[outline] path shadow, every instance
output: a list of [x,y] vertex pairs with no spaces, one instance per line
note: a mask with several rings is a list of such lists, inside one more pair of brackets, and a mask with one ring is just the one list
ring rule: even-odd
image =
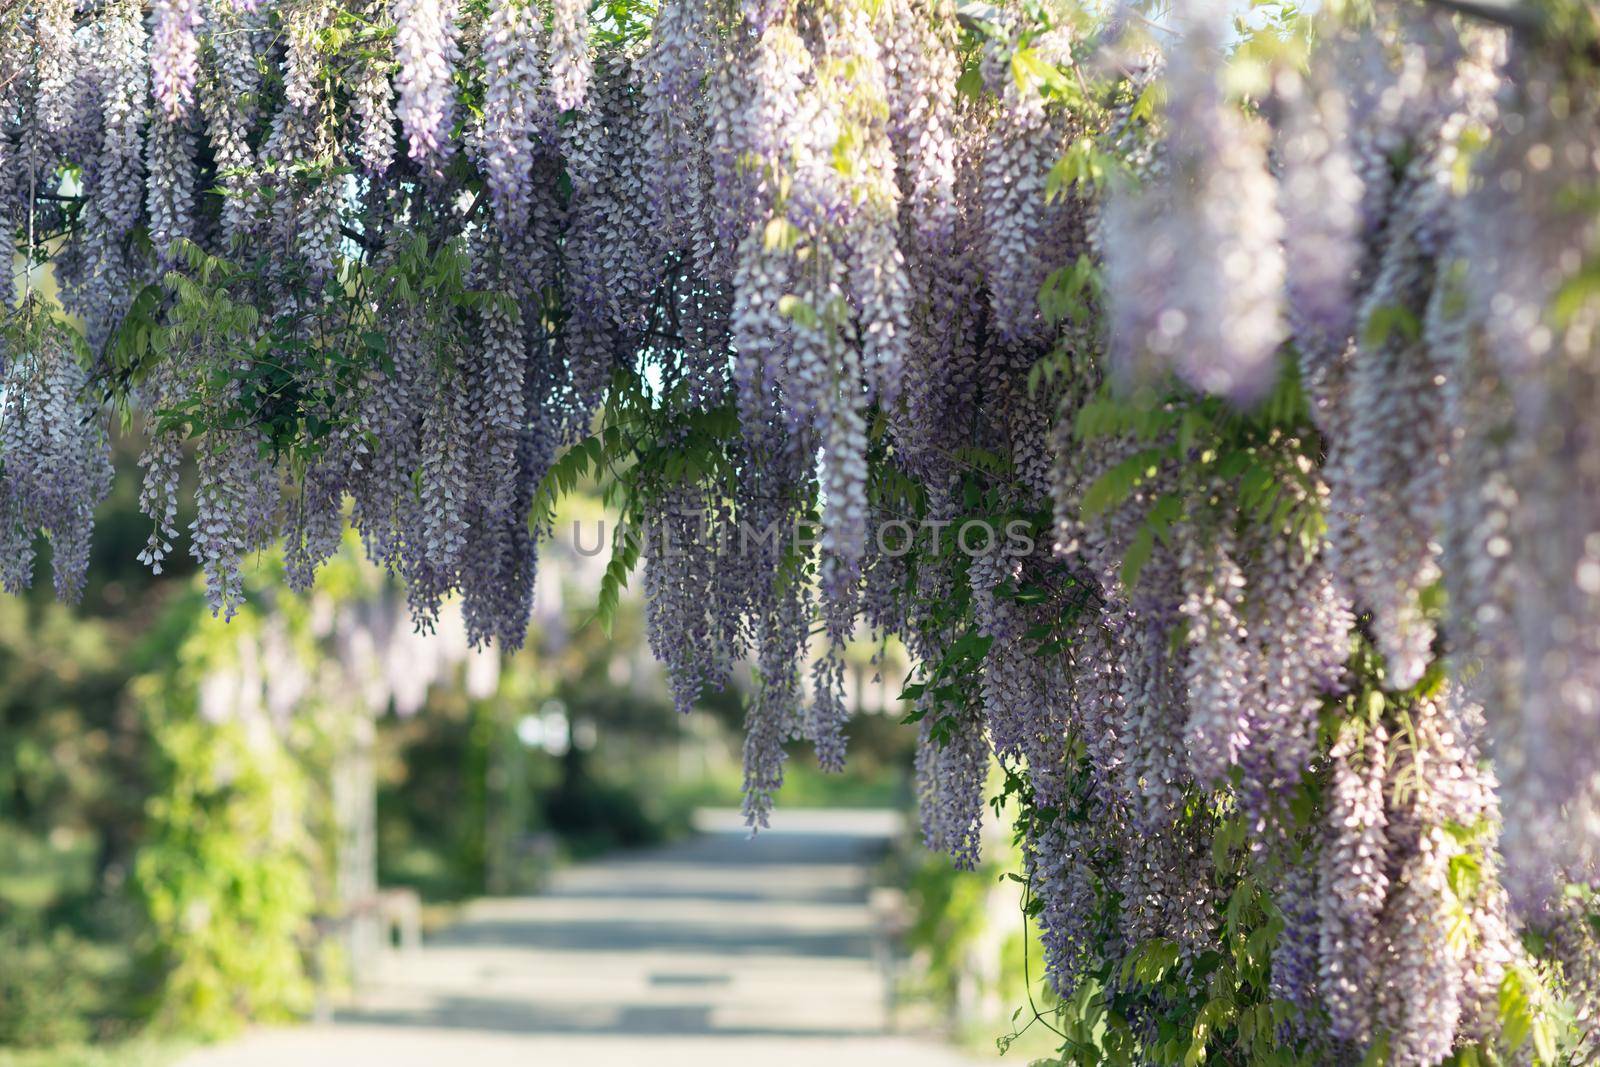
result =
[[870,931],[795,931],[777,925],[724,927],[698,923],[647,921],[566,919],[548,922],[517,919],[502,920],[481,918],[442,932],[429,943],[445,948],[490,947],[509,949],[539,949],[580,952],[678,952],[698,955],[731,956],[783,955],[815,958],[866,959],[871,955],[872,941]]
[[403,1028],[469,1030],[531,1035],[614,1037],[710,1037],[843,1038],[880,1036],[882,1029],[861,1029],[765,1026],[715,1026],[712,1004],[662,1005],[633,1003],[561,1005],[539,1005],[520,1000],[445,995],[437,998],[427,1007],[388,1011],[355,1009],[337,1012],[335,1022]]
[[[485,901],[427,942],[386,991],[380,982],[370,998],[335,1013],[335,1022],[392,1029],[397,1033],[440,1029],[528,1036],[843,1039],[881,1036],[875,998],[881,989],[868,898],[871,867],[888,848],[881,835],[786,828],[754,837],[718,827],[668,845],[612,857],[559,872],[547,890],[532,897]],[[820,1000],[811,1007],[775,991],[763,1004],[745,1005],[732,996],[732,988],[750,974],[788,979]],[[617,969],[615,981],[579,962],[593,954]],[[565,984],[568,970],[585,969],[583,993]],[[539,989],[557,994],[541,1000]]]

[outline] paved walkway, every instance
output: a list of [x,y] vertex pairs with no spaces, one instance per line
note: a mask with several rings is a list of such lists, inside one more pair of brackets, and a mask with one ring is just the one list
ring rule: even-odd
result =
[[933,1041],[887,1033],[883,978],[873,958],[873,929],[866,903],[870,870],[894,825],[887,813],[778,811],[772,830],[749,841],[735,813],[701,812],[701,834],[680,844],[567,869],[538,897],[489,899],[470,906],[461,921],[409,956],[398,953],[383,983],[328,1025],[256,1033],[238,1042],[192,1054],[179,1067],[598,1067],[645,1064],[661,1067],[964,1067],[972,1062]]

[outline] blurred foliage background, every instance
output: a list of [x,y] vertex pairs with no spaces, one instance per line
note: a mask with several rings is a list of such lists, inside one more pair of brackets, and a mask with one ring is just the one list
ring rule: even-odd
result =
[[[446,922],[456,904],[482,894],[532,892],[554,866],[612,849],[648,846],[687,832],[694,807],[738,804],[741,693],[715,694],[693,716],[677,716],[645,643],[639,601],[625,597],[607,634],[594,618],[594,591],[607,559],[576,552],[574,524],[606,520],[597,498],[572,497],[543,560],[534,632],[526,648],[507,658],[469,653],[460,633],[416,638],[385,578],[349,546],[307,597],[288,593],[274,559],[256,561],[247,609],[226,626],[211,618],[184,555],[158,578],[134,562],[148,531],[136,507],[138,475],[133,444],[117,445],[117,488],[100,513],[90,587],[80,607],[62,608],[41,581],[33,597],[0,598],[0,1067],[144,1067],[165,1061],[182,1042],[222,1037],[251,1022],[308,1018],[360,970],[350,925],[381,894],[414,892],[427,925]],[[941,1005],[940,1017],[985,1019],[1017,1002],[1021,927],[1014,892],[995,894],[1004,861],[965,875],[909,844],[886,865],[883,879],[903,889],[912,912],[907,990]],[[897,699],[905,668],[896,651],[865,644],[850,651],[858,706],[848,773],[822,775],[807,750],[794,753],[782,802],[788,806],[910,807],[911,739]],[[351,668],[377,640],[398,650],[376,680]]]

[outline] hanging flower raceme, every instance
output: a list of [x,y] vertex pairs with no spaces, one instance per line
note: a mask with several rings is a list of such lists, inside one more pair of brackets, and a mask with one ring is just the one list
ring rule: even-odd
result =
[[[745,817],[764,826],[798,740],[831,772],[846,763],[856,640],[897,638],[914,663],[915,786],[926,842],[975,867],[996,786],[1017,812],[1021,869],[1064,1022],[1129,1063],[1238,1056],[1342,1064],[1386,1048],[1390,1063],[1433,1064],[1476,1046],[1519,1063],[1509,1004],[1543,1027],[1598,974],[1587,918],[1559,880],[1594,881],[1600,858],[1598,446],[1592,269],[1597,151],[1582,59],[1423,10],[1379,11],[1362,27],[1319,20],[1306,63],[1240,41],[1245,67],[1229,68],[1220,7],[1179,5],[1162,69],[1128,50],[1143,16],[1122,11],[1106,26],[1009,0],[987,9],[935,0],[668,0],[655,8],[537,0],[41,1],[0,15],[0,260],[49,261],[65,307],[86,324],[87,353],[34,298],[4,308],[0,476],[8,587],[25,585],[42,531],[64,596],[82,588],[89,515],[108,478],[100,398],[141,406],[145,561],[158,571],[187,537],[218,615],[239,610],[251,554],[278,543],[291,585],[309,587],[350,524],[400,583],[419,631],[461,622],[466,643],[514,648],[527,636],[540,545],[560,494],[594,476],[629,516],[607,587],[640,561],[647,635],[682,710],[752,667],[744,746]],[[192,455],[198,489],[187,530],[179,476]],[[1035,543],[1003,550],[1014,525]],[[1528,928],[1554,948],[1529,955]],[[974,522],[997,539],[972,550]]]
[[[715,586],[718,546],[702,493],[692,486],[674,486],[666,490],[669,501],[658,510],[651,525],[642,532],[645,566],[647,634],[652,651],[667,670],[676,709],[687,714],[704,693],[721,685],[727,664],[720,662],[715,637],[717,619],[711,614],[715,601],[706,593]],[[738,565],[730,558],[725,565]]]
[[1388,817],[1384,796],[1388,734],[1381,722],[1347,724],[1332,751],[1332,789],[1319,861],[1319,991],[1329,1017],[1330,1034],[1344,1041],[1364,1042],[1370,1039],[1373,1019],[1369,1000],[1380,962],[1379,921],[1389,885],[1387,825]]
[[567,111],[584,106],[593,76],[593,64],[589,44],[589,24],[585,2],[581,0],[553,0],[551,30],[549,44],[549,81],[553,100],[558,111]]
[[1285,276],[1277,185],[1268,169],[1264,129],[1224,97],[1220,77],[1220,10],[1209,4],[1195,4],[1181,40],[1169,50],[1165,75],[1168,103],[1164,118],[1165,135],[1141,184],[1109,199],[1102,221],[1114,365],[1125,380],[1169,369],[1195,388],[1247,403],[1260,399],[1277,378],[1276,354],[1285,334],[1281,303]]
[[332,9],[327,0],[305,0],[279,14],[285,37],[284,105],[271,119],[271,132],[262,151],[271,210],[271,223],[278,233],[275,245],[292,251],[316,285],[335,273],[338,250],[339,203],[343,197],[336,171],[343,163],[343,150],[334,137],[333,101],[329,98],[320,28],[330,17]]
[[1374,631],[1396,689],[1413,686],[1431,661],[1434,626],[1422,597],[1440,575],[1435,538],[1445,489],[1446,445],[1436,355],[1417,330],[1435,278],[1435,262],[1421,246],[1421,229],[1430,210],[1427,188],[1414,188],[1389,229],[1381,264],[1363,306],[1364,336],[1352,353],[1346,371],[1345,422],[1334,442],[1329,474],[1336,568],[1362,607],[1372,612]]
[[452,78],[460,58],[455,0],[391,0],[391,12],[395,27],[394,47],[398,70],[395,78],[399,96],[396,111],[408,141],[410,158],[427,172],[436,173],[455,151],[452,128],[456,120],[456,104]]
[[1215,785],[1234,780],[1237,805],[1260,833],[1285,819],[1284,807],[1314,763],[1318,718],[1323,697],[1340,693],[1354,616],[1323,563],[1294,544],[1286,531],[1263,532],[1243,546],[1225,530],[1210,546],[1186,545],[1185,550],[1188,697],[1190,709],[1185,742],[1196,776]]
[[978,263],[983,226],[975,192],[981,180],[984,128],[979,109],[961,100],[956,90],[961,61],[948,12],[939,6],[907,1],[891,7],[885,61],[889,75],[889,132],[902,192],[900,246],[910,287],[910,333],[903,356],[903,403],[890,411],[903,463],[930,465],[916,473],[933,479],[949,473],[949,455],[964,444],[977,394],[978,345],[984,305],[971,297],[982,285]]
[[192,234],[196,176],[193,135],[183,126],[156,118],[151,124],[147,137],[147,180],[146,207],[152,244],[158,249],[170,250],[174,242]]
[[567,436],[583,434],[616,366],[625,358],[647,327],[647,313],[663,271],[658,232],[651,225],[640,97],[633,90],[635,56],[612,52],[598,71],[586,108],[561,127],[560,136],[571,193],[566,220],[567,241],[563,243],[564,290],[573,300],[562,341],[571,379],[571,398]]
[[56,595],[65,601],[77,601],[85,585],[94,510],[110,491],[112,474],[107,435],[92,407],[84,403],[87,381],[68,326],[50,319],[31,296],[17,322],[0,339],[5,362],[0,388],[0,534],[5,542],[0,577],[7,592],[19,592],[32,584],[35,541],[42,532],[49,539]]
[[755,619],[758,654],[757,668],[761,682],[751,701],[745,719],[743,813],[752,829],[766,827],[777,794],[784,780],[785,744],[799,736],[803,711],[801,683],[798,662],[806,645],[810,606],[808,598],[790,591],[771,588],[758,603]]
[[1361,257],[1361,209],[1364,186],[1357,168],[1351,128],[1351,103],[1339,72],[1342,51],[1331,47],[1318,53],[1309,76],[1295,71],[1280,72],[1276,88],[1283,117],[1278,129],[1277,155],[1281,161],[1278,204],[1283,218],[1289,317],[1297,345],[1312,349],[1303,359],[1325,361],[1339,357],[1356,328],[1355,285]]
[[76,309],[85,318],[90,346],[98,351],[122,311],[135,277],[134,260],[126,246],[140,215],[144,186],[144,135],[147,83],[145,36],[140,6],[132,0],[108,6],[94,32],[92,54],[95,65],[101,129],[98,151],[83,175],[85,203],[82,214],[85,254],[84,280]]
[[507,648],[520,647],[527,624],[526,609],[518,597],[505,598],[499,591],[528,566],[531,544],[521,535],[527,528],[523,440],[529,418],[526,399],[528,363],[520,312],[507,293],[497,291],[488,297],[480,314],[482,346],[468,362],[466,389],[473,402],[469,420],[478,430],[472,471],[470,525],[460,576],[469,637],[476,647],[494,641]]
[[212,30],[202,66],[200,106],[211,148],[218,165],[219,183],[224,192],[223,227],[228,237],[236,240],[247,233],[253,221],[252,187],[258,179],[254,171],[255,157],[248,142],[256,116],[249,110],[247,102],[255,96],[259,85],[258,54],[264,39],[264,25],[248,13],[241,14],[229,0],[217,0],[207,9]]
[[36,92],[36,120],[43,136],[57,143],[68,137],[74,126],[79,54],[74,41],[74,4],[69,0],[42,0],[34,6],[33,16]]
[[[1593,363],[1594,296],[1577,275],[1600,239],[1590,213],[1579,206],[1600,183],[1585,91],[1538,67],[1506,97],[1529,119],[1488,153],[1484,181],[1463,212],[1476,224],[1462,235],[1465,290],[1457,292],[1460,330],[1482,329],[1481,342],[1468,335],[1452,350],[1490,366],[1456,386],[1464,391],[1498,387],[1504,392],[1488,411],[1467,408],[1478,423],[1459,424],[1473,450],[1461,458],[1489,480],[1457,482],[1465,566],[1473,584],[1463,623],[1485,637],[1483,667],[1506,706],[1492,709],[1506,787],[1507,850],[1519,899],[1527,909],[1541,908],[1564,881],[1590,883],[1600,877],[1600,856],[1593,829],[1600,821],[1600,770],[1592,742],[1600,718],[1600,662],[1595,643],[1600,610],[1600,529],[1592,420],[1584,415],[1600,384]],[[1501,433],[1491,436],[1481,431],[1496,424]]]
[[892,94],[888,65],[879,41],[893,8],[873,16],[869,5],[845,4],[831,12],[834,21],[824,23],[823,32],[830,51],[818,70],[819,80],[833,80],[832,91],[840,95],[842,124],[833,146],[833,167],[852,179],[847,187],[849,208],[841,229],[849,264],[846,286],[854,312],[861,356],[861,373],[876,403],[887,409],[896,406],[910,342],[910,286],[899,241],[899,205],[901,196],[887,118]]
[[[1003,342],[1043,340],[1049,334],[1039,309],[1038,294],[1048,274],[1059,265],[1071,263],[1082,249],[1081,219],[1074,217],[1080,205],[1076,198],[1048,195],[1050,170],[1078,132],[1064,107],[1047,99],[1042,83],[1020,72],[1070,62],[1071,37],[1065,28],[1032,26],[1014,18],[1007,39],[992,39],[986,45],[982,65],[985,81],[1001,103],[986,131],[982,162],[982,261],[990,292],[991,328]],[[1021,42],[1023,30],[1033,31],[1027,44]]]
[[1246,581],[1234,558],[1237,553],[1230,540],[1219,536],[1219,543],[1208,548],[1186,546],[1185,571],[1187,595],[1182,609],[1188,621],[1188,639],[1191,644],[1187,680],[1192,709],[1186,734],[1190,760],[1199,778],[1217,783],[1225,779],[1229,767],[1239,763],[1251,741],[1251,685],[1261,670],[1252,636],[1240,616]]
[[539,63],[541,28],[535,7],[515,0],[505,0],[492,11],[481,45],[485,80],[483,119],[471,141],[477,160],[485,173],[494,201],[497,223],[506,230],[514,232],[526,225],[533,176],[534,137],[542,118]]
[[[705,240],[702,231],[706,215],[702,182],[709,165],[704,95],[713,53],[713,28],[706,0],[674,0],[663,4],[652,27],[651,45],[642,60],[644,111],[649,123],[646,138],[649,153],[659,170],[649,190],[656,217],[678,243]],[[696,248],[696,258],[705,267],[711,249]]]
[[[357,425],[384,445],[368,458],[352,486],[354,502],[352,522],[362,536],[369,558],[393,571],[401,569],[409,553],[425,543],[421,529],[419,495],[413,491],[413,478],[420,460],[420,429],[426,404],[433,396],[434,376],[427,329],[413,306],[402,302],[382,307],[391,323],[387,349],[394,369],[387,376],[379,369],[369,374]],[[391,233],[379,252],[380,260],[389,263],[398,252],[399,233]],[[413,596],[413,608],[421,606]]]
[[187,114],[192,103],[198,71],[199,37],[202,9],[201,0],[155,0],[152,7],[150,50],[151,88],[157,106],[169,122],[177,121]]
[[937,708],[923,708],[914,774],[925,847],[951,856],[959,870],[974,870],[981,859],[982,828],[986,781],[990,763],[990,753],[984,735],[982,718],[973,707],[948,712]]
[[[732,210],[745,211],[744,203],[765,204],[771,215],[763,224],[758,215],[742,240],[734,303],[750,310],[737,318],[753,352],[761,355],[760,379],[782,402],[798,448],[820,448],[823,486],[822,585],[827,600],[836,607],[853,601],[867,544],[866,408],[874,400],[888,407],[896,401],[910,332],[910,288],[898,242],[899,190],[885,115],[889,88],[872,18],[864,7],[848,3],[826,10],[820,48],[813,51],[784,23],[769,24],[757,47],[757,63],[744,90],[745,158],[762,169],[756,186],[729,190]],[[773,275],[787,276],[780,294],[761,291]]]
[[[371,37],[362,41],[359,53],[349,75],[352,100],[352,115],[356,128],[356,153],[369,174],[381,176],[389,170],[396,153],[394,98],[395,94],[388,70],[393,61],[393,43],[388,35],[374,32]],[[387,26],[387,0],[369,0],[363,9],[364,21],[375,28]]]
[[[1484,728],[1483,711],[1449,684],[1419,701],[1406,718],[1407,737],[1391,772],[1391,847],[1400,860],[1399,874],[1383,919],[1389,941],[1378,1017],[1395,1039],[1392,1046],[1396,1063],[1433,1064],[1445,1057],[1461,1033],[1479,1033],[1494,1026],[1498,990],[1508,969],[1523,964],[1523,949],[1503,922],[1505,903],[1494,840],[1499,821],[1493,779],[1482,767],[1479,747]],[[1464,912],[1473,924],[1474,937],[1462,939],[1449,921]],[[1480,874],[1474,881],[1461,880],[1455,873],[1469,864]]]
[[198,483],[195,494],[196,514],[189,527],[191,554],[205,571],[207,599],[214,614],[230,620],[244,601],[243,562],[251,552],[267,547],[279,533],[279,502],[270,462],[263,456],[259,441],[249,434],[205,441],[196,456]]

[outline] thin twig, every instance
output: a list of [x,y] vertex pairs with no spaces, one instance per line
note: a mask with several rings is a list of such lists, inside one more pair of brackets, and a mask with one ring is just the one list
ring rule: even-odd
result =
[[1553,34],[1550,20],[1530,5],[1519,0],[1428,0],[1434,4],[1453,13],[1504,27],[1524,37],[1528,42],[1553,46],[1569,53],[1580,53],[1592,62],[1600,63],[1600,42],[1588,35],[1580,35],[1575,39],[1563,39]]
[[368,235],[345,224],[340,224],[339,229],[341,235],[354,242],[368,252],[374,252],[378,250],[380,245]]
[[1527,5],[1511,0],[1429,0],[1434,4],[1460,14],[1506,27],[1518,32],[1542,36],[1545,26],[1544,19]]

